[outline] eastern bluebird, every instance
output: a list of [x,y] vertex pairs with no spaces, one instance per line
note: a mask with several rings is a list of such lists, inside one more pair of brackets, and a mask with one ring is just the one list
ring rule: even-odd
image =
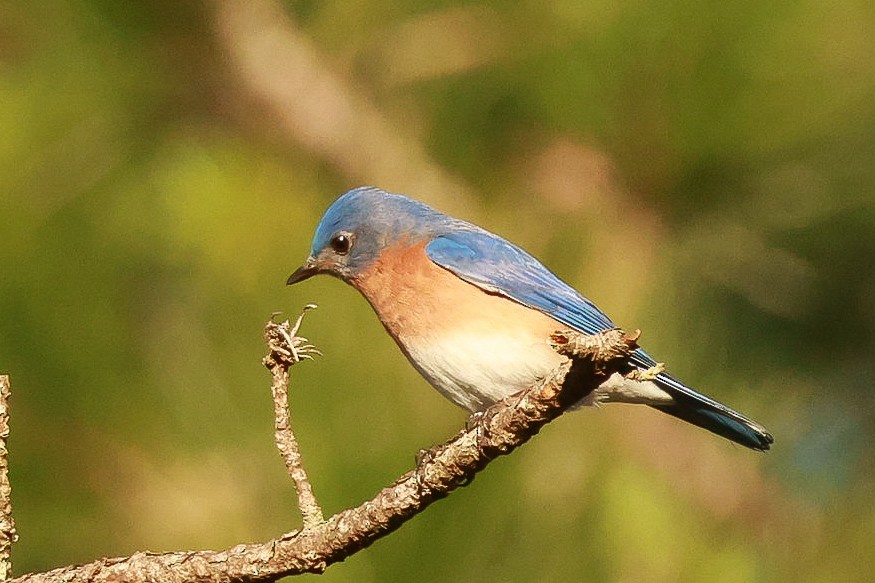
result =
[[[316,229],[309,258],[287,280],[290,285],[324,272],[352,285],[369,301],[379,319],[415,368],[441,393],[456,404],[474,413],[537,382],[566,359],[551,348],[547,340],[557,330],[570,328],[589,335],[615,327],[614,323],[593,303],[557,277],[530,254],[502,238],[468,222],[447,216],[420,202],[371,187],[361,187],[345,193],[328,208]],[[585,405],[612,402],[642,403],[756,450],[767,450],[774,439],[760,424],[697,392],[662,371],[651,381],[633,381],[616,372],[585,399]],[[657,363],[640,348],[629,358],[629,370],[651,368]]]

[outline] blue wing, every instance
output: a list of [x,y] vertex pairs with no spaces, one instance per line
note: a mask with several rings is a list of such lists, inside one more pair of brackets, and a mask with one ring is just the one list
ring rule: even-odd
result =
[[612,321],[590,301],[557,277],[532,256],[520,248],[497,236],[487,232],[465,230],[442,235],[435,238],[426,247],[426,254],[432,261],[466,281],[491,292],[499,294],[549,315],[564,325],[587,334],[593,334],[616,327]]
[[[427,256],[436,264],[450,271],[462,279],[487,291],[501,295],[551,316],[556,321],[580,332],[591,334],[617,327],[610,319],[589,300],[560,279],[524,250],[493,234],[473,226],[466,227],[435,237],[425,248]],[[675,398],[676,404],[657,408],[755,449],[767,449],[773,438],[758,424],[724,405],[697,392],[665,373],[660,373],[655,381]],[[657,362],[640,348],[630,358],[631,365],[644,369],[654,366]]]
[[[435,237],[426,247],[426,254],[432,261],[466,281],[491,292],[505,296],[517,302],[545,313],[570,328],[588,334],[593,334],[616,327],[609,317],[590,301],[555,275],[530,254],[502,238],[485,231],[463,230]],[[630,358],[636,364],[644,368],[652,367],[657,363],[641,349]]]

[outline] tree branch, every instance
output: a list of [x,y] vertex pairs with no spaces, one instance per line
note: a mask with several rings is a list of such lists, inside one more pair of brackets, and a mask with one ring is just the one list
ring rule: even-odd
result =
[[12,544],[18,540],[18,538],[12,513],[11,496],[11,487],[8,476],[8,458],[7,441],[9,434],[9,400],[11,393],[11,384],[8,376],[0,375],[0,580],[5,580],[12,575],[12,566],[10,558]]
[[262,361],[272,374],[273,380],[271,388],[274,401],[275,419],[275,442],[287,468],[290,477],[293,481],[298,495],[298,505],[302,515],[304,529],[310,529],[324,521],[323,512],[316,499],[301,459],[300,449],[291,427],[288,401],[289,367],[303,359],[310,359],[312,354],[321,354],[313,345],[307,344],[307,338],[296,336],[306,311],[316,308],[316,304],[309,304],[303,310],[292,328],[287,320],[279,325],[272,320],[266,325],[265,336],[270,352]]
[[278,128],[282,135],[295,141],[330,163],[350,181],[363,184],[385,183],[386,177],[392,177],[394,190],[398,192],[416,192],[422,197],[433,202],[441,201],[457,211],[470,206],[473,198],[470,186],[434,162],[418,139],[400,130],[406,124],[393,122],[362,91],[330,69],[329,61],[299,28],[280,2],[273,0],[213,0],[206,4],[214,7],[217,37],[237,78],[227,89],[248,95],[247,102],[255,100],[259,107],[245,107],[247,112],[268,113],[272,131]]
[[265,361],[274,375],[277,443],[298,490],[300,507],[305,518],[304,530],[293,531],[263,543],[239,545],[223,551],[199,551],[156,554],[141,552],[125,558],[103,559],[81,566],[69,566],[44,573],[30,574],[13,580],[20,583],[56,583],[74,580],[82,582],[266,582],[294,574],[319,573],[389,533],[439,499],[470,482],[481,469],[498,456],[509,454],[600,384],[610,373],[618,371],[636,345],[637,335],[629,336],[617,329],[590,336],[558,331],[551,339],[556,349],[572,358],[536,386],[514,395],[471,417],[467,428],[446,443],[432,448],[419,457],[418,465],[362,505],[342,511],[324,521],[300,462],[300,456],[292,435],[286,409],[288,369],[315,349],[296,334],[301,319],[295,324],[269,322],[265,331],[271,351]]

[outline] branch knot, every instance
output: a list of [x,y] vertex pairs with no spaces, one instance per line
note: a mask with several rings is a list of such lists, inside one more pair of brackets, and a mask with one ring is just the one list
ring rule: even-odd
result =
[[573,359],[585,359],[592,362],[597,372],[603,372],[607,366],[629,356],[639,347],[637,342],[640,337],[640,330],[636,330],[631,334],[627,334],[619,328],[615,328],[592,335],[582,333],[574,330],[562,330],[554,332],[550,338],[550,344],[552,348],[561,354]]

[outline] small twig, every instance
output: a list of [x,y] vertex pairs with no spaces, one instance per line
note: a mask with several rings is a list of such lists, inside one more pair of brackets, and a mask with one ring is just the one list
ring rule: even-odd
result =
[[8,476],[8,458],[7,441],[9,434],[9,399],[11,392],[11,385],[8,376],[2,375],[0,379],[0,580],[5,580],[12,576],[11,547],[18,539],[12,514],[11,493],[11,487]]
[[288,399],[289,368],[303,359],[312,359],[312,355],[321,353],[305,338],[296,336],[306,311],[316,308],[315,304],[308,304],[304,309],[292,327],[287,319],[279,324],[271,319],[265,327],[265,336],[270,352],[263,360],[264,365],[270,370],[273,378],[271,388],[274,401],[275,421],[275,440],[277,448],[285,463],[289,475],[294,483],[298,498],[298,505],[303,518],[304,530],[312,529],[324,521],[324,515],[313,492],[311,484],[303,467],[299,447],[291,427]]

